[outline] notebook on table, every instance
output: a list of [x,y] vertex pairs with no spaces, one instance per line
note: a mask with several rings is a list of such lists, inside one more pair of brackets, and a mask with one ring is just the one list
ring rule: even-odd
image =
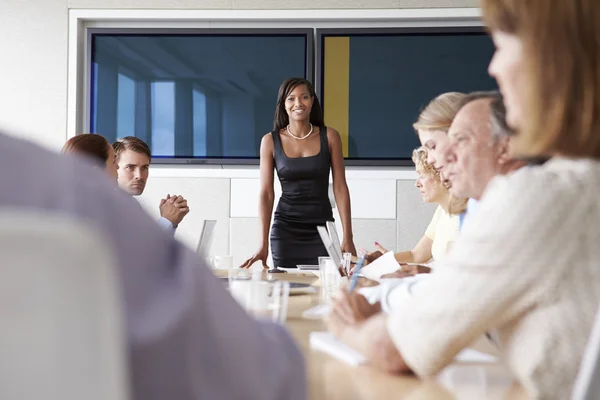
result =
[[311,348],[317,350],[321,351],[350,365],[357,366],[366,363],[366,358],[360,353],[341,342],[330,333],[326,332],[315,331],[310,333],[309,338]]
[[[315,350],[321,351],[352,366],[357,366],[367,363],[366,358],[359,352],[355,350],[338,340],[334,335],[329,332],[314,331],[310,333],[309,340],[311,348]],[[456,354],[454,361],[458,363],[498,363],[497,357],[473,349],[467,348]]]

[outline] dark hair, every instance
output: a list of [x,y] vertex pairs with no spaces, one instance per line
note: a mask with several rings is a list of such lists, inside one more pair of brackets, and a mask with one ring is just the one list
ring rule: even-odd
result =
[[80,154],[88,156],[100,166],[104,168],[109,156],[108,148],[110,145],[106,138],[98,134],[79,134],[68,140],[64,145],[61,152],[67,154]]
[[313,86],[309,81],[303,78],[289,78],[282,83],[279,89],[274,119],[274,130],[278,131],[286,127],[289,123],[289,117],[285,109],[285,100],[295,88],[301,85],[306,85],[310,95],[313,99],[313,103],[310,114],[310,123],[316,126],[323,126],[324,124],[323,114],[320,103]]
[[142,140],[136,137],[130,136],[117,139],[117,141],[112,144],[117,162],[124,151],[129,150],[134,152],[143,154],[148,156],[149,162],[151,159],[151,152],[149,146]]

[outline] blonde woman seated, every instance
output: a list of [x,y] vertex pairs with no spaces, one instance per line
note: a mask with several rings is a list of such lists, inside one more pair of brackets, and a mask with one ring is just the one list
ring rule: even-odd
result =
[[[466,200],[453,197],[444,183],[439,172],[427,161],[428,153],[426,147],[420,147],[414,151],[412,157],[418,176],[415,186],[420,190],[423,201],[427,203],[435,203],[439,205],[435,212],[433,217],[423,236],[412,250],[395,253],[395,258],[399,263],[424,264],[432,260],[441,260],[449,249],[457,236],[459,231],[459,214],[466,209]],[[422,265],[403,266],[402,271],[409,275],[430,272],[430,266]],[[378,250],[368,255],[367,261],[372,262],[388,250],[376,243]]]

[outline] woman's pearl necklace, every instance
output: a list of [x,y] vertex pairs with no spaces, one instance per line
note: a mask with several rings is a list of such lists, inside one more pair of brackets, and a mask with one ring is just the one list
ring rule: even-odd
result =
[[287,132],[294,138],[298,140],[303,140],[307,138],[312,134],[313,130],[313,126],[314,125],[310,124],[310,130],[305,136],[301,137],[299,137],[295,135],[290,131],[290,128],[289,123],[286,128]]

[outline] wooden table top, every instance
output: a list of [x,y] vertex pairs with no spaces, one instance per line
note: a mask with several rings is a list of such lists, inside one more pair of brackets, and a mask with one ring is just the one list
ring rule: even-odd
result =
[[[421,399],[478,399],[526,399],[527,395],[524,390],[512,376],[506,367],[500,364],[454,363],[443,370],[435,379],[421,380],[411,375],[390,375],[379,371],[367,365],[358,367],[351,366],[316,350],[311,350],[309,343],[309,334],[313,331],[322,331],[326,328],[321,320],[302,318],[303,311],[319,304],[318,290],[314,294],[290,296],[288,309],[287,326],[305,356],[309,383],[309,399],[322,400]],[[314,275],[282,274],[268,274],[269,279],[280,279],[292,282],[315,284],[319,279]],[[217,276],[227,276],[227,271],[214,271]]]

